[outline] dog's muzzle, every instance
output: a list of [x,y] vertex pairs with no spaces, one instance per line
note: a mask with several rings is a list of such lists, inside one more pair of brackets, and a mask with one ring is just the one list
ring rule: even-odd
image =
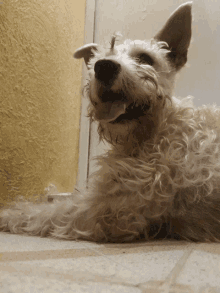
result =
[[149,104],[143,105],[136,105],[131,99],[127,97],[123,90],[124,89],[113,90],[116,81],[122,71],[122,67],[120,63],[115,60],[105,59],[101,59],[96,62],[94,66],[95,79],[97,83],[97,94],[99,101],[95,107],[95,119],[102,122],[115,124],[118,123],[126,123],[131,120],[138,119],[146,113],[149,108]]
[[95,78],[101,82],[105,87],[111,87],[114,81],[117,77],[121,69],[121,65],[116,61],[103,59],[98,61],[95,64],[94,70],[95,72]]
[[99,85],[97,93],[100,101],[96,106],[96,119],[100,121],[111,122],[118,118],[120,115],[125,113],[128,101],[122,91],[115,92],[111,89],[113,85],[121,71],[121,67],[120,63],[114,60],[105,59],[101,59],[96,62],[94,68],[95,78]]

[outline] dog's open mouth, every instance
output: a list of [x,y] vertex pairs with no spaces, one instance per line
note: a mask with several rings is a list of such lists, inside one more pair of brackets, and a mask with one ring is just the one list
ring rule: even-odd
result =
[[113,124],[118,123],[126,123],[127,121],[136,120],[140,118],[141,116],[145,116],[146,115],[146,111],[149,110],[150,106],[146,104],[142,105],[137,105],[133,103],[131,103],[126,109],[124,114],[119,115],[115,120],[108,122]]
[[104,91],[99,93],[100,100],[103,102],[97,105],[96,106],[96,119],[100,121],[105,121],[105,122],[113,124],[120,123],[122,124],[132,120],[134,120],[146,115],[146,111],[150,108],[149,104],[137,104],[128,100],[125,94],[121,91],[117,93],[114,92],[110,90],[106,90]]

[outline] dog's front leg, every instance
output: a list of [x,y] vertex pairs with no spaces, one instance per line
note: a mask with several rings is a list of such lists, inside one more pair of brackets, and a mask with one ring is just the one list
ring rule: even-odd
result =
[[[108,194],[107,185],[104,192],[97,181],[89,190],[88,194],[80,194],[71,199],[54,203],[35,204],[30,202],[22,203],[17,203],[11,208],[2,210],[0,214],[0,230],[13,233],[43,236],[49,236],[66,239],[83,239],[95,241],[115,241],[113,242],[129,241],[138,238],[140,234],[143,234],[147,225],[146,221],[137,208],[136,198],[132,199],[128,194]],[[112,180],[112,184],[116,183]]]
[[[17,234],[25,234],[43,236],[58,236],[58,231],[63,228],[68,226],[71,220],[71,215],[76,219],[75,213],[77,209],[77,202],[80,200],[72,200],[68,199],[64,201],[60,201],[52,203],[44,203],[36,204],[32,202],[22,202],[14,203],[10,208],[6,208],[0,211],[0,230]],[[63,234],[63,238],[67,238],[67,235]],[[72,232],[70,236],[74,237]],[[60,235],[61,238],[61,232]]]

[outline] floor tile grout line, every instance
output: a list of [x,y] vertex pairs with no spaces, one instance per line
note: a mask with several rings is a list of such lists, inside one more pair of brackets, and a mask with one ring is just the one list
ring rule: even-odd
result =
[[170,287],[175,284],[177,278],[180,274],[180,273],[185,266],[186,263],[192,253],[195,249],[195,246],[191,248],[186,248],[186,250],[183,255],[178,261],[168,276],[165,282],[161,287],[160,289],[162,290],[161,292],[165,293],[169,293],[170,291]]
[[[107,255],[103,253],[99,251],[98,252],[95,248],[93,249],[86,246],[88,245],[84,245],[84,248],[87,249],[94,251],[98,256],[102,256],[107,259],[111,262],[117,264],[122,267],[134,274],[134,275],[139,276],[139,274],[134,271],[133,271],[122,264],[117,262],[118,261],[114,261],[107,256],[105,256]],[[177,263],[171,271],[168,277],[168,279],[172,279],[171,281],[171,283],[173,279],[172,276],[176,274],[174,273],[173,275],[173,272],[178,265],[181,261],[184,257],[185,259],[185,255],[188,254],[190,255],[192,251],[194,248],[194,247],[191,249],[187,249],[187,253],[183,253],[185,254],[177,261]],[[187,256],[187,260],[188,258],[190,256]],[[182,265],[180,269],[181,271],[182,267]],[[168,280],[168,284],[170,283]],[[177,275],[175,278],[176,279]]]

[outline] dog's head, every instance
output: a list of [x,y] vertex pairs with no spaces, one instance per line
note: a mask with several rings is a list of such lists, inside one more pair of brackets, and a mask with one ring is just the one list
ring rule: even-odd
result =
[[93,119],[98,121],[100,133],[109,141],[113,143],[120,141],[130,133],[134,134],[142,127],[149,133],[145,137],[150,137],[157,121],[161,110],[166,103],[167,98],[171,97],[173,88],[175,75],[187,61],[187,53],[191,37],[191,1],[180,6],[170,17],[159,33],[151,41],[135,41],[127,40],[121,45],[115,45],[117,35],[113,35],[109,48],[105,48],[96,44],[89,44],[82,47],[77,50],[74,55],[75,58],[84,58],[89,74],[89,80],[86,87],[91,103],[89,114]]

